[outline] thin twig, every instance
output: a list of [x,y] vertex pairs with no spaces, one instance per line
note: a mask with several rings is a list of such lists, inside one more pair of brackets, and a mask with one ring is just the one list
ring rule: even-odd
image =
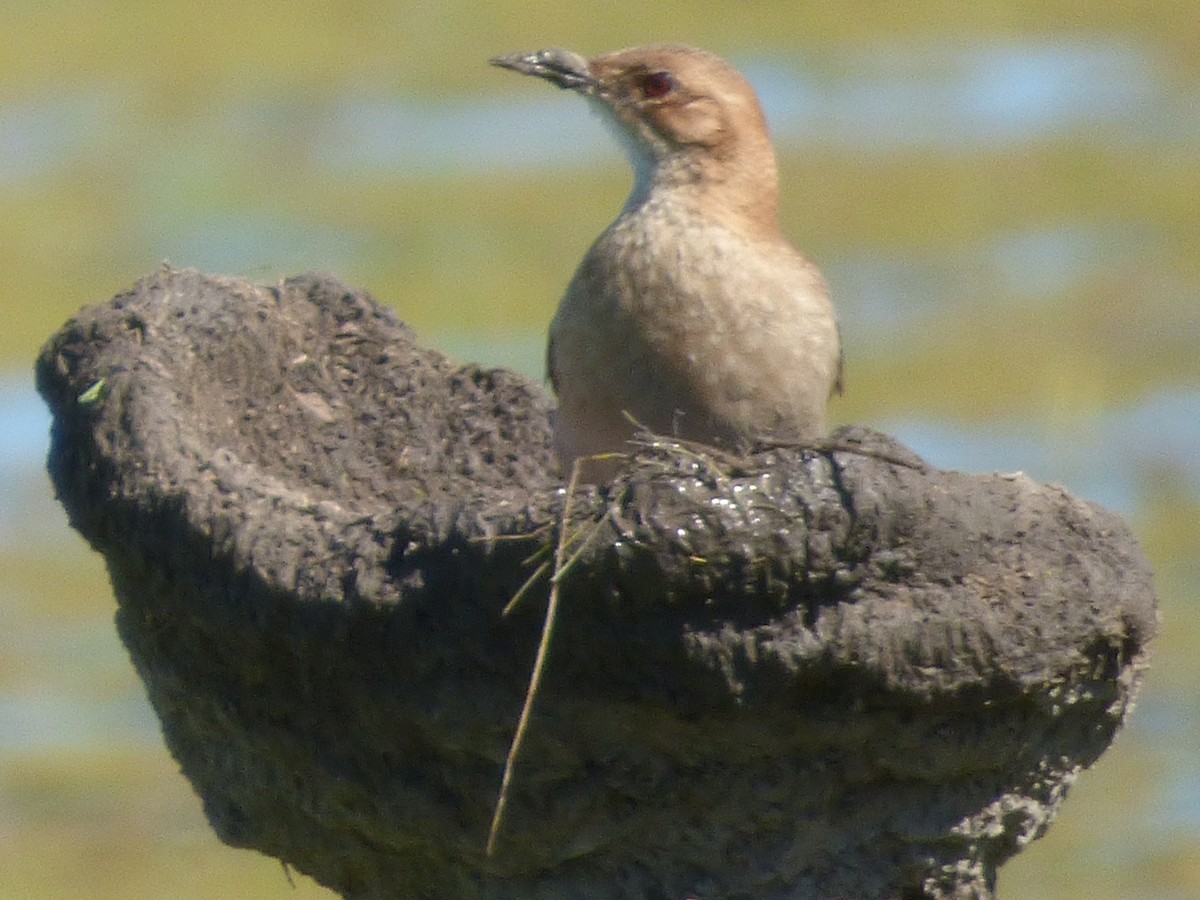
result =
[[507,801],[516,759],[524,737],[544,669],[557,612],[561,584],[559,576],[563,569],[567,539],[566,534],[570,518],[570,505],[577,485],[581,459],[576,459],[573,464],[563,508],[555,555],[554,568],[542,632],[524,703],[508,753],[497,800],[489,831],[485,852],[489,858],[493,854]]

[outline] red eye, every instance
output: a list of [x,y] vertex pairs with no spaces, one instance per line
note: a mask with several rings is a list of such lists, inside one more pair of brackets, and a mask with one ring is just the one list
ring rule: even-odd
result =
[[660,99],[675,90],[676,84],[674,78],[666,71],[647,73],[642,79],[640,85],[643,96],[648,99]]

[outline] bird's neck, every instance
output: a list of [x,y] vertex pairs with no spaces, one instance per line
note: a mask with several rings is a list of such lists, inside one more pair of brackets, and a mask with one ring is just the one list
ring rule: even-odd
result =
[[658,160],[647,154],[630,154],[634,170],[634,184],[621,215],[632,215],[648,207],[668,206],[754,237],[774,238],[779,235],[778,212],[778,181],[774,155],[768,146],[766,154],[757,154],[752,158],[724,159],[711,156],[681,154]]

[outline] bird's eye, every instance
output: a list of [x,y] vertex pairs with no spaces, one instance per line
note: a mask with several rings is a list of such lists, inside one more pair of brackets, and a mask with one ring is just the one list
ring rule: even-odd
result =
[[641,78],[640,87],[643,96],[647,99],[659,99],[673,92],[676,87],[676,82],[669,72],[662,71],[648,73]]

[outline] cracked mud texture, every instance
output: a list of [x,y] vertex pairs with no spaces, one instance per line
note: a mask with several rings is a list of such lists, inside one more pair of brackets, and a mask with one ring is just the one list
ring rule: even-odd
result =
[[1051,823],[1073,778],[1103,752],[1131,709],[1157,622],[1149,565],[1116,515],[1022,476],[970,475],[931,468],[886,436],[859,427],[841,430],[832,449],[774,448],[739,458],[651,438],[612,484],[579,490],[566,532],[583,551],[563,582],[560,618],[495,856],[482,853],[506,754],[527,685],[549,589],[542,577],[508,617],[500,612],[548,554],[558,536],[564,485],[550,452],[549,403],[541,387],[511,372],[461,365],[428,348],[367,295],[325,276],[300,276],[269,286],[165,268],[107,304],[85,309],[50,340],[37,363],[38,386],[55,414],[49,469],[73,524],[107,560],[119,606],[116,623],[162,723],[165,739],[223,841],[273,855],[351,898],[890,898],[993,897],[998,867]]

